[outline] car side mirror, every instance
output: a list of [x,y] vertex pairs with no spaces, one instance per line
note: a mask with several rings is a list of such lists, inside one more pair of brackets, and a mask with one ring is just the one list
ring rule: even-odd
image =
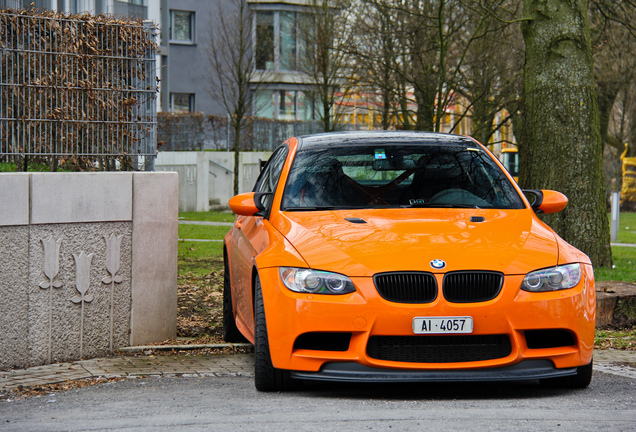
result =
[[[568,202],[568,198],[563,194],[559,192],[551,190],[532,190],[528,189],[523,191],[530,202],[532,209],[538,214],[544,213],[545,214],[557,213],[563,210],[566,206]],[[530,198],[534,197],[534,199]]]
[[243,216],[264,216],[265,207],[262,202],[262,197],[271,193],[249,192],[234,196],[229,201],[229,206],[233,213]]

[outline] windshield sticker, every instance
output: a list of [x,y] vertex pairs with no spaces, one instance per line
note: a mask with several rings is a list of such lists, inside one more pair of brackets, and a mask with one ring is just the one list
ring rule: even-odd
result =
[[375,152],[375,159],[378,160],[383,160],[387,158],[386,155],[385,150],[383,149],[376,149]]

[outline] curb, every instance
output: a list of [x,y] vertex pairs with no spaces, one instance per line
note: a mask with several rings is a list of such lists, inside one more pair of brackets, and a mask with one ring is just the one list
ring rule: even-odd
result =
[[248,348],[254,346],[250,343],[227,343],[223,344],[201,344],[179,345],[152,345],[142,346],[122,347],[117,350],[124,352],[141,352],[149,350],[177,350],[181,351],[203,349],[213,349],[236,348]]

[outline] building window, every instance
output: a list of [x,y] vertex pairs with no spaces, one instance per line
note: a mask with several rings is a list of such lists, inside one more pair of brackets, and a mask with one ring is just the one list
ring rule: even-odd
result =
[[281,90],[279,93],[279,111],[278,118],[284,120],[289,120],[291,121],[296,119],[296,92],[291,91],[287,91]]
[[170,109],[172,113],[189,113],[195,111],[195,95],[191,93],[170,93]]
[[297,93],[297,119],[301,121],[313,121],[317,118],[314,98],[311,93],[306,93],[299,91]]
[[271,12],[260,12],[256,14],[256,41],[255,60],[257,69],[262,70],[273,70],[275,62],[274,25],[274,14]]
[[302,60],[299,57],[304,50],[300,35],[300,21],[303,14],[287,11],[257,11],[255,18],[255,29],[256,41],[255,60],[257,69],[262,70],[291,71],[297,71]]
[[301,91],[281,90],[258,90],[254,99],[254,115],[259,117],[282,120],[295,121],[312,121],[316,119],[316,114],[314,101],[310,93],[306,93]]
[[297,32],[296,13],[290,12],[280,12],[280,69],[292,71],[297,70]]
[[270,90],[260,90],[256,92],[254,100],[254,115],[258,117],[274,119],[275,117],[274,110],[275,106],[275,102],[274,93]]
[[195,43],[194,33],[195,13],[188,11],[184,11],[170,10],[170,43],[193,44]]

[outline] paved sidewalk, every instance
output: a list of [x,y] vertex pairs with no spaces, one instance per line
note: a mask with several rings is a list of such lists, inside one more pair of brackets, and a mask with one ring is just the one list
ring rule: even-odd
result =
[[0,394],[21,386],[28,387],[59,383],[69,380],[77,380],[104,377],[104,378],[150,376],[253,376],[253,354],[214,355],[198,356],[182,355],[162,355],[137,357],[125,356],[119,356],[48,365],[10,371],[0,372]]
[[[119,356],[41,366],[24,369],[0,372],[0,394],[7,392],[19,386],[28,387],[59,383],[69,380],[77,380],[104,377],[104,378],[150,376],[253,376],[253,354],[213,355],[194,356],[183,354],[177,355],[162,355],[137,357]],[[595,370],[607,373],[616,373],[636,379],[636,351],[596,350],[594,356]],[[631,367],[615,366],[622,363],[632,363]]]

